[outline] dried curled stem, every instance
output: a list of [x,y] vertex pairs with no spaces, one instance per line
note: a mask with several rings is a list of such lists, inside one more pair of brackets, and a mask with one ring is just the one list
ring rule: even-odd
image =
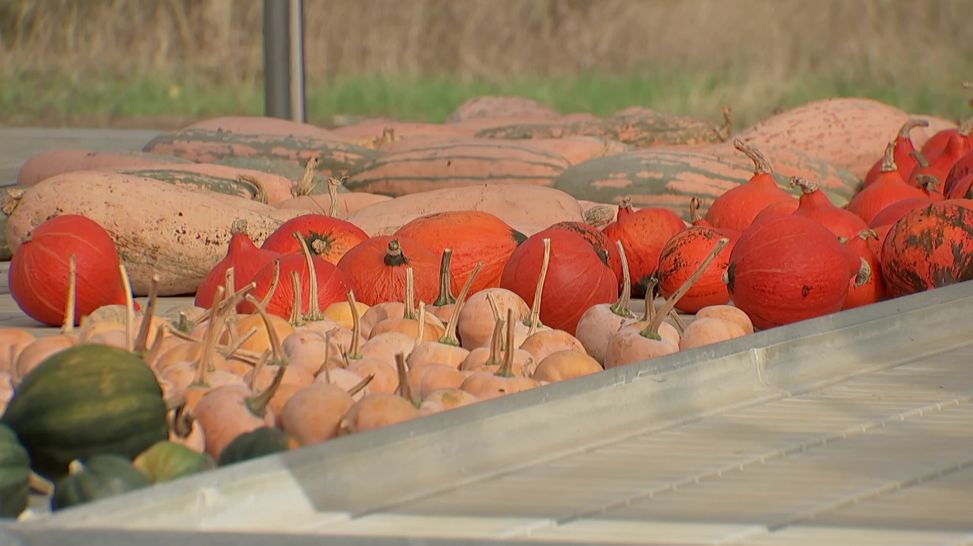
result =
[[734,139],[733,144],[736,149],[744,153],[754,164],[754,173],[759,174],[764,173],[769,174],[773,172],[772,166],[768,159],[754,146],[739,139]]

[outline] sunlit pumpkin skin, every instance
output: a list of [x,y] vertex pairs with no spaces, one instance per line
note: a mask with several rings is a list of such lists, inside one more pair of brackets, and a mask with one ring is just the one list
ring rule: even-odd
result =
[[547,238],[551,240],[550,260],[542,294],[540,317],[542,323],[553,328],[564,330],[574,335],[576,326],[583,313],[592,305],[611,302],[617,297],[617,278],[610,268],[602,262],[589,243],[580,235],[564,229],[549,229],[534,234],[515,250],[503,271],[500,286],[517,294],[526,301],[532,301],[543,261],[543,239]]
[[[266,307],[265,312],[288,319],[294,306],[294,286],[290,272],[295,272],[298,277],[301,293],[301,314],[309,313],[309,293],[311,276],[305,255],[296,253],[279,256],[279,269],[278,282]],[[317,286],[317,296],[318,310],[323,309],[336,302],[344,300],[348,291],[353,284],[344,271],[316,256],[312,256]],[[265,266],[251,279],[256,285],[252,293],[257,300],[263,301],[273,284],[274,270],[273,263]],[[252,305],[245,302],[241,307],[241,312],[248,313],[254,310]]]
[[895,297],[920,292],[934,288],[973,279],[973,211],[957,203],[943,202],[928,205],[910,212],[897,221],[892,227],[884,241],[881,260],[881,268],[890,296]]
[[280,256],[280,252],[258,248],[247,234],[245,221],[237,221],[231,228],[231,237],[225,257],[213,267],[197,288],[194,302],[195,306],[208,309],[212,306],[215,292],[217,287],[225,285],[226,279],[225,275],[228,268],[233,267],[234,290],[241,290],[265,266],[273,263],[274,259]]
[[886,225],[893,224],[906,214],[914,209],[923,207],[933,202],[931,199],[924,197],[916,197],[898,201],[886,207],[874,216],[868,226],[872,228]]
[[840,311],[847,293],[851,273],[846,253],[833,233],[813,220],[792,215],[762,221],[744,232],[734,246],[727,271],[727,285],[732,301],[750,317],[755,327],[765,329]]
[[878,241],[878,234],[873,230],[867,229],[842,243],[850,258],[850,264],[853,268],[854,273],[842,309],[849,309],[881,301],[887,295],[879,258],[875,256],[870,246],[870,241]]
[[[692,275],[723,235],[714,228],[694,226],[673,236],[662,250],[658,272],[659,288],[662,295],[668,298]],[[723,276],[729,264],[729,257],[735,242],[731,239],[690,289],[675,305],[676,309],[686,313],[694,313],[703,307],[729,303],[730,297]]]
[[793,214],[813,220],[827,228],[838,237],[849,239],[855,236],[867,227],[866,223],[859,217],[853,213],[835,206],[826,195],[814,184],[803,179],[793,179],[792,183],[798,186],[802,192],[798,207]]
[[[927,127],[930,123],[926,120],[917,118],[913,118],[906,121],[899,130],[894,142],[893,158],[899,173],[905,180],[916,166],[916,160],[912,154],[916,150],[910,136],[911,130],[920,127]],[[880,173],[884,161],[880,158],[870,169],[864,178],[863,186],[867,186],[874,182]]]
[[275,251],[281,254],[302,252],[301,245],[294,235],[295,232],[300,233],[310,251],[331,264],[336,264],[347,251],[369,237],[364,231],[348,221],[321,214],[306,214],[286,221],[265,240],[261,246],[262,249]]
[[[604,232],[593,226],[580,222],[571,222],[567,221],[554,224],[550,228],[565,229],[577,233],[586,239],[592,246],[596,253],[603,262],[611,268],[621,282],[622,276],[622,272],[621,259],[618,250],[611,240],[606,236]],[[634,212],[629,206],[627,212]]]
[[[973,151],[969,151],[962,157],[957,160],[952,167],[944,182],[943,191],[948,197],[951,197],[955,187],[964,180],[968,182],[973,179]],[[969,183],[967,183],[966,188],[962,193],[966,194],[969,190]]]
[[119,257],[110,235],[97,223],[83,216],[70,214],[57,216],[39,225],[19,247],[11,260],[8,276],[10,294],[21,310],[30,317],[47,325],[61,325],[64,320],[69,280],[69,260],[71,255],[75,255],[77,284],[75,326],[80,322],[80,318],[105,305],[125,303],[125,296],[119,270]]
[[415,286],[415,296],[417,301],[434,302],[438,293],[440,256],[420,242],[404,237],[378,236],[367,239],[348,252],[339,262],[337,267],[346,274],[357,300],[370,306],[385,302],[403,300],[405,290],[406,268],[412,267]]
[[495,215],[481,211],[449,211],[416,218],[399,228],[393,236],[417,241],[440,256],[446,247],[452,250],[450,273],[452,286],[458,288],[463,284],[479,260],[483,265],[470,288],[471,294],[488,287],[498,287],[504,265],[517,246],[525,240],[526,236],[515,230]]
[[712,202],[704,218],[715,227],[743,232],[764,208],[779,201],[793,200],[793,197],[777,186],[771,164],[759,150],[739,140],[734,140],[734,146],[748,157],[754,163],[753,175],[744,183],[728,190]]
[[656,274],[659,267],[659,260],[663,248],[672,237],[686,228],[685,223],[672,211],[662,208],[643,208],[624,216],[619,220],[608,225],[602,230],[613,246],[616,241],[621,241],[628,260],[632,284],[632,296],[639,297],[644,295],[649,279]]

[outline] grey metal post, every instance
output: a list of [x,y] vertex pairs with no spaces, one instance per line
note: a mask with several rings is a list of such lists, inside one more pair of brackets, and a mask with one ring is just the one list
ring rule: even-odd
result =
[[272,117],[289,119],[305,122],[303,19],[303,0],[263,0],[263,35],[265,98],[265,115]]

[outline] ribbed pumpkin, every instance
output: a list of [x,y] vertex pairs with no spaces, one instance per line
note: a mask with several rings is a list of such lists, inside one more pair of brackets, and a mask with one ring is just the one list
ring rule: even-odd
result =
[[814,220],[827,228],[839,238],[849,239],[854,237],[867,227],[866,223],[858,216],[844,209],[836,207],[816,185],[804,179],[794,178],[791,183],[800,188],[802,194],[799,200],[799,206],[793,214]]
[[347,251],[369,237],[365,232],[350,222],[322,214],[306,214],[286,221],[263,241],[261,248],[282,254],[302,252],[300,242],[293,236],[295,232],[300,233],[310,251],[331,264],[336,264]]
[[615,241],[621,241],[629,263],[633,295],[640,297],[644,295],[649,279],[655,275],[659,267],[659,258],[663,248],[670,238],[685,229],[685,223],[670,210],[662,208],[643,208],[628,214],[620,215],[621,219],[606,226],[602,231],[613,245]]
[[156,442],[167,439],[166,408],[158,382],[146,363],[133,354],[111,346],[85,344],[68,348],[46,359],[21,381],[1,421],[14,430],[30,454],[33,469],[44,476],[57,477],[65,473],[70,462],[76,459],[84,460],[98,454],[117,454],[131,459]]
[[[916,165],[916,160],[912,153],[916,150],[909,133],[917,127],[926,127],[930,124],[926,119],[911,118],[902,125],[894,141],[893,159],[901,176],[906,180]],[[879,158],[864,177],[864,186],[868,186],[879,176],[884,162],[884,158]]]
[[7,426],[0,424],[0,518],[15,518],[26,509],[29,501],[30,487],[30,461],[27,451],[19,442],[13,431]]
[[369,306],[392,301],[402,301],[405,290],[406,267],[412,267],[415,285],[415,296],[418,301],[429,302],[435,301],[438,293],[440,257],[433,251],[418,241],[402,237],[380,236],[367,239],[345,254],[336,267],[346,274],[357,300]]
[[773,176],[773,168],[765,156],[756,148],[740,140],[734,140],[733,144],[753,162],[753,174],[745,183],[730,189],[718,197],[710,206],[704,218],[715,227],[734,230],[741,232],[748,228],[759,213],[766,207],[780,201],[793,200],[791,196],[777,186],[777,182]]
[[393,236],[414,240],[440,255],[447,247],[452,250],[450,273],[452,286],[462,286],[477,262],[484,262],[470,289],[471,294],[488,287],[497,287],[505,264],[516,247],[527,238],[494,215],[481,211],[450,211],[420,217],[409,222],[398,229]]
[[224,285],[226,281],[226,272],[228,268],[233,267],[234,290],[241,290],[265,266],[272,263],[280,254],[276,251],[260,249],[255,245],[246,232],[246,220],[236,220],[231,227],[231,237],[225,257],[212,268],[196,290],[194,304],[199,307],[208,309],[213,303],[213,298],[217,288]]
[[833,233],[815,221],[794,215],[766,219],[755,224],[741,234],[731,253],[727,274],[727,285],[732,301],[751,318],[757,328],[765,329],[840,311],[847,294],[851,272],[847,255]]
[[515,293],[526,301],[533,301],[543,260],[543,239],[550,239],[551,250],[549,264],[542,292],[540,319],[542,323],[556,329],[564,330],[573,335],[577,324],[584,312],[593,305],[612,302],[617,296],[618,281],[611,269],[603,263],[589,243],[580,235],[564,229],[547,229],[532,235],[514,251],[504,269],[500,286]]
[[911,211],[896,222],[885,239],[882,252],[882,271],[890,296],[894,297],[920,292],[934,288],[973,279],[973,211],[955,202],[941,202],[931,204]]
[[322,175],[343,173],[376,156],[376,152],[335,137],[325,130],[312,125],[265,117],[221,117],[201,121],[178,130],[162,133],[145,145],[143,151],[179,157],[203,163],[232,160],[258,160],[271,161],[266,164],[244,161],[235,163],[239,166],[295,178],[295,171],[273,167],[274,160],[300,172],[300,166],[311,157],[317,157],[321,160],[319,168]]
[[546,139],[579,136],[600,137],[624,143],[636,147],[645,147],[663,144],[697,144],[723,141],[729,129],[728,124],[721,129],[707,121],[672,115],[645,108],[629,108],[605,118],[578,120],[568,120],[536,121],[489,128],[478,131],[475,135],[482,138],[505,139]]
[[[693,226],[673,236],[662,249],[658,271],[659,288],[662,295],[668,299],[691,276],[724,235],[713,227]],[[685,313],[694,313],[705,306],[727,304],[730,298],[723,276],[729,264],[729,257],[735,242],[731,238],[728,243],[707,267],[698,279],[685,294],[675,304],[675,308]]]
[[205,471],[213,468],[216,464],[207,454],[198,452],[178,443],[166,440],[158,442],[138,455],[133,462],[133,466],[144,474],[154,483],[169,481],[180,477]]
[[379,157],[351,173],[345,184],[349,190],[391,195],[395,196],[450,187],[474,186],[485,183],[551,185],[554,178],[569,166],[565,158],[544,148],[532,146],[529,141],[509,141],[486,139],[450,139],[431,141],[418,146],[410,145],[401,151],[387,150]]
[[297,441],[288,433],[280,429],[272,427],[261,427],[252,431],[241,434],[228,444],[221,452],[218,459],[219,466],[224,466],[241,462],[271,454],[289,450],[298,446]]
[[[945,180],[943,187],[943,192],[948,196],[952,195],[956,186],[961,184],[963,181],[967,182],[966,187],[968,187],[968,183],[973,175],[973,151],[969,151],[955,162]],[[962,193],[965,193],[969,190],[963,190]]]

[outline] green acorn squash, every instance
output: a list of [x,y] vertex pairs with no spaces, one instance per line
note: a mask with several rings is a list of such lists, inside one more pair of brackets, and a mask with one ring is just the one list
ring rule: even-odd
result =
[[15,518],[26,509],[29,499],[30,461],[27,451],[19,442],[14,432],[8,426],[0,425],[0,518]]
[[216,465],[209,455],[197,452],[182,445],[169,441],[162,441],[155,444],[137,456],[133,463],[136,468],[148,476],[152,482],[157,483],[172,480],[184,476],[212,469]]
[[219,467],[237,463],[267,455],[292,449],[298,445],[295,439],[283,430],[271,427],[261,427],[252,431],[241,434],[228,444],[219,455]]
[[153,373],[142,359],[127,351],[106,345],[83,344],[66,349],[44,360],[21,381],[0,422],[12,428],[30,455],[32,467],[37,473],[54,480],[65,474],[69,463],[75,459],[86,460],[98,454],[117,454],[131,459],[158,441],[167,439],[166,409],[161,389]]
[[151,485],[148,477],[134,467],[129,459],[115,455],[96,455],[84,463],[76,460],[69,465],[69,473],[56,482],[52,499],[51,510],[58,510],[117,495]]

